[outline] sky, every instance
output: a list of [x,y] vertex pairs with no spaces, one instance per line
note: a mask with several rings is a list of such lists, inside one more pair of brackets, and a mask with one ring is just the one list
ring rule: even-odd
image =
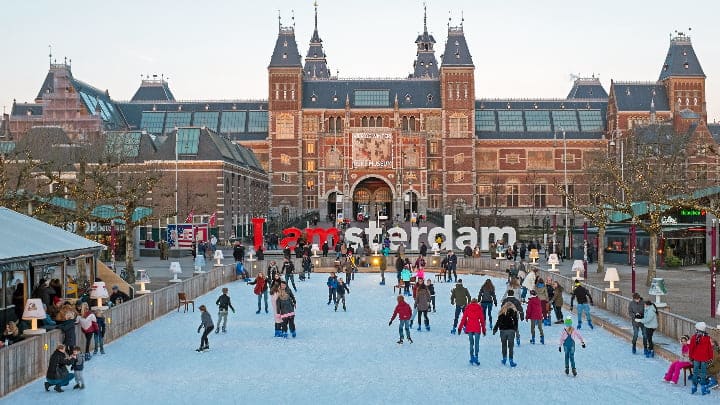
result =
[[[103,90],[108,89],[115,100],[129,100],[140,84],[140,75],[164,74],[178,100],[267,99],[267,68],[278,32],[278,9],[284,25],[295,24],[300,55],[305,56],[313,29],[313,1],[267,0],[261,2],[218,0],[201,2],[188,0],[118,1],[76,0],[60,3],[49,0],[11,0],[3,2],[0,23],[4,63],[0,64],[0,104],[9,111],[13,100],[32,103],[48,70],[50,44],[54,60],[72,59],[73,76]],[[706,91],[709,122],[720,121],[720,77],[712,73],[720,71],[720,26],[717,22],[720,2],[695,0],[681,2],[665,0],[647,1],[508,0],[500,1],[471,0],[427,1],[428,29],[436,37],[436,58],[443,54],[449,17],[452,25],[459,25],[464,16],[464,31],[475,64],[476,98],[564,98],[571,87],[571,75],[598,76],[608,91],[611,79],[626,81],[656,81],[668,49],[670,35],[677,30],[689,34],[707,78]],[[343,77],[407,77],[415,57],[415,38],[423,27],[423,2],[419,0],[318,0],[319,31],[331,70]]]

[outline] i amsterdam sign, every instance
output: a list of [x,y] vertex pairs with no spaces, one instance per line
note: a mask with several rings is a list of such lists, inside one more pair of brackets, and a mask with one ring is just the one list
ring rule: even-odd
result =
[[[481,227],[479,240],[477,231],[471,227],[461,227],[457,229],[459,236],[453,240],[452,215],[444,215],[444,226],[431,228],[423,227],[411,227],[409,240],[405,229],[398,227],[393,227],[388,229],[391,251],[396,251],[401,243],[410,243],[410,250],[418,250],[421,240],[431,246],[437,235],[442,234],[445,238],[440,249],[452,249],[462,250],[468,244],[472,247],[477,246],[479,241],[481,250],[489,250],[490,237],[493,236],[493,240],[502,239],[511,246],[516,240],[516,230],[511,227]],[[307,228],[303,230],[293,227],[282,230],[284,236],[279,243],[282,248],[296,246],[300,238],[304,235],[309,243],[322,243],[332,237],[335,242],[340,239],[340,230],[334,227],[328,228]],[[367,228],[351,227],[345,230],[344,239],[346,243],[363,246],[362,234],[367,235],[367,240],[373,240],[377,236],[382,236],[383,229],[376,226],[375,221],[370,221]],[[265,218],[252,218],[254,239],[253,243],[256,250],[263,245],[264,237],[263,226],[266,220]]]

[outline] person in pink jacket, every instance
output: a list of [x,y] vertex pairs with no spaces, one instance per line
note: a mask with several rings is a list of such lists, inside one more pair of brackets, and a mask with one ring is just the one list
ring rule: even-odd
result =
[[531,338],[530,343],[535,345],[535,326],[537,326],[540,334],[540,343],[544,345],[544,334],[542,320],[544,319],[541,300],[538,297],[535,290],[530,290],[530,299],[528,300],[526,312],[525,316],[525,320],[531,322]]
[[582,336],[572,325],[572,317],[568,316],[565,320],[565,326],[560,337],[558,349],[561,353],[564,347],[565,353],[565,374],[569,375],[569,365],[571,365],[573,376],[577,375],[574,356],[576,343],[576,340],[580,340],[582,349],[583,348],[587,347]]
[[688,335],[684,335],[680,337],[680,342],[682,346],[681,353],[683,358],[672,362],[667,371],[664,377],[664,382],[671,382],[677,385],[680,373],[683,368],[690,367],[693,365],[689,360],[689,339],[690,339]]
[[485,317],[482,308],[478,302],[477,298],[472,298],[471,303],[466,306],[458,327],[458,336],[461,335],[461,332],[465,326],[465,332],[468,334],[470,347],[470,363],[476,365],[480,364],[478,359],[479,351],[479,342],[480,334],[486,335]]

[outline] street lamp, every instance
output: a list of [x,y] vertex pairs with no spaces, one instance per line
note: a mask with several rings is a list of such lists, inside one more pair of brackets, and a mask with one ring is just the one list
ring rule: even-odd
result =
[[[621,181],[624,187],[624,141],[621,136],[621,132],[618,128],[611,133],[611,139],[609,143],[609,146],[615,147],[616,145],[615,139],[617,138],[620,143],[620,154],[621,176]],[[624,189],[625,188],[621,188],[621,200],[624,204],[625,200],[625,196]]]
[[[564,189],[565,193],[564,198],[565,222],[565,236],[564,240],[563,253],[565,250],[569,245],[569,231],[568,208],[568,195],[569,193],[567,177],[567,151],[566,132],[561,126],[560,130],[562,131],[563,141],[563,154],[562,156],[564,168]],[[556,131],[554,138],[555,140],[557,137],[557,133]],[[568,257],[570,252],[565,256]]]

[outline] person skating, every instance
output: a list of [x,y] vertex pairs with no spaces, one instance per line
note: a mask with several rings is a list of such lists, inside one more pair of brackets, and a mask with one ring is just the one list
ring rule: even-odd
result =
[[478,359],[479,351],[479,342],[480,334],[486,335],[485,317],[484,316],[483,309],[476,298],[473,298],[471,302],[464,309],[463,314],[458,327],[458,335],[461,335],[464,327],[469,338],[470,358],[470,363],[476,365],[480,364]]
[[535,290],[531,290],[527,305],[526,317],[526,321],[529,321],[531,325],[531,338],[530,343],[535,344],[535,328],[537,325],[540,335],[540,343],[544,345],[543,316],[541,306],[541,302]]
[[255,314],[259,314],[261,311],[261,302],[264,297],[265,313],[268,313],[268,294],[269,288],[267,280],[262,272],[260,272],[254,281],[246,283],[255,286],[253,290],[254,294],[256,294],[258,298],[258,308]]
[[479,301],[489,325],[490,328],[493,328],[493,324],[492,311],[493,305],[497,306],[497,300],[495,292],[495,287],[490,279],[486,279],[478,294],[478,301]]
[[641,320],[644,316],[645,309],[642,297],[637,292],[632,294],[632,299],[628,306],[628,314],[631,320],[633,330],[632,343],[632,353],[634,354],[637,352],[636,345],[639,333],[643,334],[642,335],[643,346],[647,352],[647,339],[645,327]]
[[454,275],[456,283],[458,281],[456,269],[457,267],[457,257],[452,250],[449,250],[446,258],[447,260],[446,274],[447,274],[449,281],[452,281],[452,276]]
[[658,326],[657,309],[652,301],[646,300],[644,304],[643,317],[636,320],[644,325],[646,339],[644,339],[644,355],[648,358],[654,357],[654,350],[653,335]]
[[65,351],[65,344],[58,344],[55,351],[50,357],[49,363],[44,384],[45,391],[49,391],[50,386],[55,386],[54,390],[58,392],[64,392],[61,387],[68,385],[69,383],[74,377],[74,373],[69,373],[66,366],[72,364],[73,356],[68,356]]
[[689,350],[689,358],[693,365],[692,385],[691,394],[696,394],[699,384],[701,387],[701,394],[705,395],[710,393],[707,375],[708,363],[712,361],[714,356],[712,342],[710,337],[706,332],[706,326],[705,322],[699,322],[695,324],[696,332],[690,339]]
[[672,362],[667,371],[664,377],[664,382],[671,382],[677,385],[681,370],[687,367],[691,367],[694,365],[689,361],[689,342],[690,338],[687,334],[680,337],[681,351],[681,359]]
[[505,365],[509,356],[509,365],[512,367],[516,367],[513,354],[514,350],[513,341],[517,333],[519,321],[517,309],[512,302],[505,302],[500,309],[496,323],[493,329],[493,335],[500,331],[502,358],[502,364]]
[[435,291],[435,287],[430,278],[429,277],[426,281],[426,285],[429,293],[430,293],[430,301],[432,308],[432,313],[436,312]]
[[454,317],[453,326],[451,330],[451,334],[455,334],[459,316],[463,312],[466,305],[470,302],[471,298],[469,291],[464,287],[462,283],[462,279],[458,279],[456,285],[451,292],[451,298],[450,296],[451,305],[455,305],[455,313]]
[[330,302],[337,303],[337,295],[338,279],[335,273],[331,272],[326,283],[328,287],[328,300],[327,305],[330,305]]
[[206,305],[200,305],[199,309],[201,312],[201,323],[197,330],[198,334],[204,327],[204,331],[201,338],[200,347],[196,351],[200,352],[209,349],[209,343],[208,336],[212,331],[214,329],[214,325],[211,316],[207,310]]
[[569,367],[572,367],[573,376],[577,376],[574,353],[575,355],[576,340],[580,340],[582,348],[587,347],[582,336],[572,325],[572,317],[568,316],[565,320],[565,326],[560,336],[558,349],[561,353],[565,349],[565,374],[568,375],[570,370]]
[[[231,298],[227,295],[228,291],[228,288],[222,288],[222,293],[216,301],[216,305],[220,306],[219,307],[218,318],[218,328],[214,333],[219,333],[220,329],[220,325],[222,322],[222,332],[225,333],[226,332],[226,328],[228,312],[228,308],[232,310],[235,314],[235,310],[231,303]],[[259,301],[258,303],[258,309],[259,307]],[[258,311],[259,314],[259,308]]]
[[[520,301],[516,298],[514,290],[507,290],[507,297],[502,301],[501,305],[504,305],[509,302],[514,306],[519,317],[519,321],[525,321],[525,315],[524,310]],[[519,329],[516,329],[515,337],[517,346],[520,346],[520,338]]]
[[410,281],[412,274],[408,264],[403,269],[401,273],[401,278],[404,284],[404,294],[405,296],[409,296],[411,295],[410,290]]
[[563,295],[564,289],[557,281],[553,281],[553,296],[551,300],[551,304],[553,307],[556,318],[555,324],[564,324],[564,316],[562,311],[562,307],[564,303]]
[[279,294],[279,291],[282,286],[282,281],[279,280],[279,275],[276,275],[277,281],[272,283],[269,291],[270,295],[270,299],[273,310],[274,326],[274,337],[282,337],[282,333],[281,328],[282,320],[279,315],[277,311],[277,298]]
[[277,312],[282,322],[281,327],[282,333],[281,337],[288,338],[288,329],[293,338],[296,337],[295,314],[294,310],[296,307],[296,302],[294,297],[287,286],[286,282],[283,282],[278,292],[277,302],[276,304]]
[[399,344],[403,344],[404,338],[404,334],[406,335],[409,342],[413,344],[413,340],[411,339],[410,332],[409,323],[412,312],[411,307],[405,301],[404,297],[400,294],[397,298],[397,304],[388,325],[391,326],[396,316],[399,318],[399,341],[396,342]]
[[575,280],[575,286],[572,292],[571,297],[570,310],[573,311],[573,303],[575,299],[577,299],[578,305],[577,311],[578,313],[578,324],[577,329],[582,329],[582,313],[584,312],[586,316],[586,319],[590,328],[593,329],[594,327],[592,323],[588,301],[589,301],[590,305],[594,305],[592,297],[586,288],[582,286],[579,280]]
[[379,285],[385,285],[385,272],[386,272],[389,253],[389,249],[383,248],[382,250],[382,254],[380,258],[379,268],[380,268],[381,281],[380,281]]
[[84,389],[85,387],[84,379],[83,375],[84,365],[85,360],[81,353],[81,349],[78,345],[73,348],[73,353],[71,357],[71,370],[74,371],[74,376],[76,383],[73,387],[73,389]]
[[346,300],[345,295],[350,293],[349,287],[347,286],[342,278],[337,279],[337,298],[335,301],[335,306],[334,310],[337,311],[339,303],[342,302],[343,311],[346,311]]
[[534,289],[536,281],[537,276],[534,267],[523,279],[521,276],[522,282],[522,287],[521,298],[522,302],[525,303],[528,291]]
[[542,277],[538,277],[535,288],[536,294],[540,301],[541,306],[542,318],[542,324],[546,326],[550,326],[551,324],[548,317],[549,303],[549,296],[548,292],[547,287]]
[[431,297],[429,291],[427,287],[422,280],[418,280],[417,285],[417,290],[416,290],[414,306],[417,310],[418,314],[418,324],[417,331],[421,331],[423,315],[425,319],[425,327],[428,332],[430,329],[430,325],[428,316],[428,312],[430,308]]
[[303,279],[310,279],[310,275],[313,266],[312,261],[309,255],[305,254],[306,255],[303,255],[302,263],[303,275],[304,275]]
[[291,282],[294,291],[297,291],[294,280],[295,267],[293,263],[290,259],[286,257],[283,262],[282,267],[280,270],[283,275],[284,273],[285,281],[286,283]]

